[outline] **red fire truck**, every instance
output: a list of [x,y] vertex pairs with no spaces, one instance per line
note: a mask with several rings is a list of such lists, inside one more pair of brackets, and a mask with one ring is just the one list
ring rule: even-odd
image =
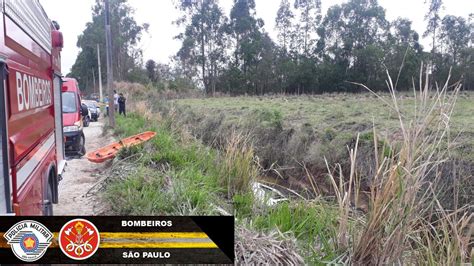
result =
[[64,142],[62,129],[60,52],[63,45],[62,37],[57,23],[53,22],[48,18],[38,0],[0,0],[0,79],[0,139],[0,215],[52,215],[53,204],[58,202],[58,183],[65,164],[64,155]]

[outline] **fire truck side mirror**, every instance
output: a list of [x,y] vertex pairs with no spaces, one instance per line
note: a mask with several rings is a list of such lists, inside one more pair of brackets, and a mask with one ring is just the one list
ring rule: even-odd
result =
[[54,20],[53,19],[52,24],[54,28],[54,29],[59,30],[60,30],[60,27],[58,22]]
[[53,30],[52,33],[52,44],[53,48],[63,48],[64,43],[63,42],[63,36],[61,32],[57,30]]

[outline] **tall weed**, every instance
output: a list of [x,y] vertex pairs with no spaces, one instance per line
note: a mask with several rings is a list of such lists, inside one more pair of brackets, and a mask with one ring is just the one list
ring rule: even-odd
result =
[[[351,169],[348,177],[343,176],[339,165],[334,172],[328,165],[329,174],[338,200],[340,212],[338,242],[339,248],[349,248],[348,243],[352,242],[350,253],[352,262],[356,264],[386,264],[401,263],[414,257],[417,263],[428,261],[437,264],[453,264],[466,261],[467,246],[462,242],[467,216],[455,216],[457,211],[444,210],[437,202],[437,179],[433,180],[433,176],[439,177],[438,168],[446,159],[448,149],[444,143],[449,143],[450,119],[461,85],[456,83],[453,87],[448,85],[449,77],[444,86],[431,89],[428,75],[421,70],[419,87],[413,91],[417,100],[411,114],[400,107],[396,90],[389,75],[387,84],[391,94],[391,103],[374,93],[380,100],[385,102],[395,113],[399,121],[398,131],[402,138],[389,144],[392,152],[389,156],[383,151],[378,150],[378,139],[374,133],[375,173],[371,180],[368,212],[366,216],[366,223],[360,231],[350,233],[347,226],[351,204],[351,195],[359,191],[357,180],[358,167],[356,163],[357,145],[350,152]],[[421,258],[418,250],[423,250]],[[372,90],[358,83],[371,92]],[[454,253],[453,248],[459,251]]]
[[221,170],[221,180],[227,189],[229,198],[237,194],[246,194],[251,188],[251,184],[256,178],[258,174],[258,168],[254,161],[254,152],[249,136],[242,133],[233,132],[229,138],[226,146],[224,152],[223,164]]

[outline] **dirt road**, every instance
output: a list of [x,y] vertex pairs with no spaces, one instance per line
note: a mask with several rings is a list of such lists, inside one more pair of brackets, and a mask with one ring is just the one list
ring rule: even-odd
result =
[[[59,185],[59,204],[54,205],[54,215],[96,215],[94,206],[100,205],[98,197],[86,197],[85,194],[95,185],[99,178],[100,173],[105,169],[107,164],[93,164],[83,157],[79,159],[75,158],[68,159],[63,178]],[[84,128],[86,143],[86,151],[89,152],[105,145],[113,140],[109,137],[103,137],[102,132],[103,124],[100,119],[99,122],[92,122],[89,127]]]

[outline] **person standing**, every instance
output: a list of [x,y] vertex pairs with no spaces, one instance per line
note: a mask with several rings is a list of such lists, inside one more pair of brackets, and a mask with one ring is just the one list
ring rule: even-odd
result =
[[114,91],[114,104],[115,112],[117,112],[118,108],[118,103],[119,95],[115,89]]
[[123,94],[124,93],[120,93],[120,95],[118,99],[119,111],[120,116],[122,113],[125,117],[126,115],[126,99]]

